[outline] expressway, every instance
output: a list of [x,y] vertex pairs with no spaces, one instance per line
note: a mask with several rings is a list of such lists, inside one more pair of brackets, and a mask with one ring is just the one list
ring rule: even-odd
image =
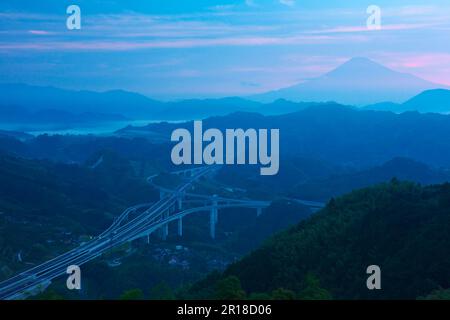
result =
[[[164,237],[168,234],[168,224],[173,221],[178,221],[179,236],[182,234],[182,218],[192,213],[205,211],[210,213],[210,229],[211,237],[215,237],[215,229],[219,209],[238,207],[253,208],[260,214],[262,209],[269,206],[271,202],[246,200],[230,199],[215,196],[193,194],[188,192],[195,181],[217,168],[213,166],[180,171],[174,173],[188,178],[185,183],[173,190],[160,187],[153,183],[154,176],[148,178],[148,182],[160,189],[161,199],[154,203],[140,204],[129,208],[116,218],[111,226],[98,236],[87,242],[71,250],[41,264],[18,274],[0,283],[0,299],[22,299],[40,291],[50,284],[52,280],[65,274],[68,266],[75,265],[80,266],[104,254],[113,248],[140,238],[147,237],[155,231],[161,229]],[[196,206],[183,209],[182,202]]]
[[[65,274],[68,266],[73,265],[81,265],[96,258],[112,248],[141,237],[145,234],[149,234],[164,224],[162,212],[167,212],[176,203],[178,199],[177,195],[187,190],[193,182],[208,172],[211,168],[205,168],[199,171],[187,182],[178,188],[170,195],[153,204],[141,205],[135,206],[127,209],[119,218],[114,221],[113,225],[100,235],[92,240],[63,254],[19,274],[1,283],[0,284],[0,299],[12,299],[26,297],[26,291],[30,291],[46,285],[55,278]],[[129,213],[138,211],[139,210],[143,211],[133,219],[124,224],[120,224],[128,217]]]

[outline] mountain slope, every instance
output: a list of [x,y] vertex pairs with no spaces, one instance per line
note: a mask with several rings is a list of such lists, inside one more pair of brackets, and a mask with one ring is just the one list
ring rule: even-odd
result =
[[330,198],[344,194],[360,188],[367,187],[375,184],[389,181],[394,178],[401,180],[414,182],[427,185],[446,182],[450,181],[450,172],[447,170],[434,169],[422,163],[406,158],[396,158],[378,166],[356,172],[341,174],[335,174],[330,176],[325,179],[317,179],[298,184],[291,189],[292,197],[297,198],[325,201]]
[[[119,214],[129,205],[156,199],[156,192],[144,181],[131,174],[131,165],[126,161],[110,154],[105,154],[103,164],[99,168],[91,169],[83,166],[59,164],[46,161],[24,159],[0,154],[0,279],[4,279],[16,271],[26,268],[35,263],[44,261],[79,244],[79,236],[98,234],[111,224],[113,217]],[[21,252],[21,258],[17,259],[17,252]]]
[[147,116],[161,111],[162,103],[138,94],[120,90],[103,92],[83,91],[74,91],[61,89],[50,87],[41,87],[22,84],[2,84],[0,87],[0,95],[2,98],[2,103],[1,107],[12,106],[8,109],[24,108],[32,113],[49,109],[79,114],[86,113],[115,114],[133,118],[147,117]]
[[251,97],[257,101],[269,102],[281,98],[294,101],[313,101],[317,102],[334,101],[339,103],[359,106],[383,102],[383,101],[402,102],[419,93],[425,90],[437,88],[442,86],[434,84],[409,74],[401,73],[392,70],[365,58],[353,58],[330,72],[317,78],[286,88]]
[[[204,280],[191,288],[190,297],[213,297],[218,282],[231,276],[236,276],[247,293],[269,293],[278,288],[290,289],[298,294],[304,291],[308,279],[313,275],[324,289],[329,290],[335,299],[414,299],[428,294],[437,289],[450,287],[450,200],[450,185],[430,186],[425,188],[409,183],[394,182],[353,192],[341,198],[331,201],[325,209],[294,227],[276,236],[253,253],[228,268],[224,274]],[[366,286],[366,268],[374,264],[380,266],[382,278],[382,290],[368,290]]]
[[65,90],[51,87],[42,87],[19,84],[0,84],[0,123],[48,123],[57,122],[61,124],[66,123],[96,122],[103,121],[121,121],[125,118],[148,120],[180,120],[204,118],[210,116],[218,116],[240,111],[245,112],[259,112],[265,114],[279,114],[296,111],[312,105],[306,103],[300,104],[284,100],[280,100],[269,104],[265,104],[236,97],[229,97],[218,99],[196,99],[166,102],[157,101],[138,94],[121,90],[101,92]]
[[369,105],[362,108],[366,110],[385,111],[390,111],[396,113],[400,113],[410,111],[415,111],[423,113],[442,113],[446,114],[450,113],[450,90],[442,89],[435,89],[433,90],[427,90],[413,97],[405,102],[401,104],[394,103],[390,102],[385,102]]
[[446,113],[450,113],[450,90],[438,89],[434,90],[429,90],[425,91],[405,102],[402,106],[402,110],[416,110],[419,112],[427,112]]
[[[360,167],[364,167],[382,164],[396,157],[405,157],[434,166],[447,166],[450,161],[450,153],[444,150],[450,150],[450,141],[443,138],[450,136],[450,116],[437,114],[422,114],[415,112],[411,112],[400,114],[362,110],[331,103],[308,108],[294,113],[276,116],[264,116],[254,113],[236,113],[222,117],[212,117],[203,121],[203,129],[216,128],[223,130],[231,128],[269,128],[275,128],[280,129],[280,157],[295,156],[320,160],[333,164]],[[130,127],[120,131],[123,135],[129,132],[146,132],[150,135],[158,134],[164,136],[169,140],[171,132],[178,128],[186,128],[191,131],[193,127],[191,122],[172,124],[151,124],[142,128]],[[280,173],[284,170],[281,164]]]

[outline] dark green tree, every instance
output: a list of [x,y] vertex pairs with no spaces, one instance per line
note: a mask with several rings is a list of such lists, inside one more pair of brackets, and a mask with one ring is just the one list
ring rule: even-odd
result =
[[153,287],[151,290],[150,295],[151,299],[156,300],[171,300],[175,299],[174,293],[173,292],[171,288],[165,282],[161,282]]
[[248,298],[248,300],[270,300],[272,299],[271,295],[270,295],[266,293],[252,293]]
[[230,276],[218,281],[216,288],[216,298],[220,300],[240,300],[245,299],[246,294],[244,290],[242,289],[240,279],[234,276]]
[[331,300],[332,296],[330,292],[320,286],[320,282],[318,278],[311,273],[309,273],[305,276],[304,285],[304,289],[300,292],[298,297],[302,300]]
[[295,300],[296,296],[295,292],[283,288],[279,288],[272,291],[272,295],[271,296],[273,300]]
[[143,300],[144,298],[143,290],[135,288],[137,289],[131,289],[124,292],[120,297],[121,300]]
[[450,289],[437,289],[439,290],[435,290],[429,294],[423,297],[419,297],[418,300],[450,300]]

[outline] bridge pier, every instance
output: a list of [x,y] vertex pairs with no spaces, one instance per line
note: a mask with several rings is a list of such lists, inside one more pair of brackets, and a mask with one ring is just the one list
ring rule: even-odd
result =
[[177,199],[178,210],[182,210],[183,200],[182,196],[179,196]]
[[181,237],[182,237],[183,233],[183,223],[182,218],[179,218],[178,221],[178,236]]
[[[161,237],[164,242],[167,238],[169,233],[169,226],[167,221],[161,228]],[[165,220],[168,218],[171,212],[171,208],[169,208],[166,212],[162,213],[162,219]]]
[[164,191],[161,191],[160,189],[160,200],[164,198],[165,196],[165,195]]
[[218,221],[218,204],[217,195],[213,195],[212,208],[210,212],[210,235],[212,239],[215,239],[216,233],[216,225]]
[[213,195],[213,207],[216,208],[215,211],[215,222],[217,225],[218,221],[218,199],[217,201],[218,196],[217,195]]
[[167,240],[168,235],[169,231],[168,227],[168,223],[164,224],[166,225],[163,225],[161,230],[162,232],[162,239],[163,241]]
[[212,239],[215,239],[216,231],[216,214],[217,216],[216,210],[218,210],[213,208],[210,212],[210,235]]

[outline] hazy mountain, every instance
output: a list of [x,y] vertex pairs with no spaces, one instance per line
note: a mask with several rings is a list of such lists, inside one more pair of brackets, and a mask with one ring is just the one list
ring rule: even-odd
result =
[[0,109],[0,124],[5,123],[38,124],[44,124],[59,125],[59,126],[75,124],[106,122],[124,121],[128,119],[122,115],[114,114],[105,114],[88,112],[84,112],[79,114],[61,110],[49,109],[40,110],[33,112],[29,112],[21,108],[19,112],[16,108],[15,112],[8,112],[8,109],[15,109],[12,107],[10,108],[6,108]]
[[122,115],[116,114],[87,112],[79,113],[75,113],[63,110],[47,109],[38,110],[30,112],[25,108],[10,106],[0,106],[0,128],[22,132],[39,131],[65,130],[79,127],[88,126],[92,127],[108,123],[114,123],[118,122],[125,123],[128,119]]
[[347,193],[353,190],[384,182],[388,182],[395,177],[399,180],[416,182],[425,185],[435,184],[450,181],[450,170],[432,167],[420,162],[406,158],[395,158],[385,163],[368,168],[362,169],[332,165],[316,159],[307,159],[293,156],[280,159],[282,169],[278,175],[269,177],[260,176],[258,168],[245,166],[225,167],[220,170],[217,177],[221,182],[248,190],[253,192],[252,198],[263,194],[266,198],[287,195],[291,198],[313,200],[322,202],[334,197]]
[[3,109],[7,106],[13,106],[16,108],[24,108],[32,113],[43,110],[56,110],[79,114],[84,113],[119,114],[126,117],[133,118],[141,118],[160,111],[162,103],[148,98],[139,94],[118,90],[105,92],[81,91],[76,91],[66,90],[50,87],[41,87],[22,84],[4,84],[0,86],[0,95],[2,98],[2,104],[0,108]]
[[265,114],[279,114],[296,111],[312,105],[308,103],[299,104],[281,99],[268,104],[261,103],[236,97],[229,97],[218,99],[195,99],[167,102],[160,102],[139,94],[120,90],[104,92],[80,91],[65,90],[51,87],[42,87],[19,84],[2,84],[0,88],[0,95],[2,99],[0,105],[0,122],[44,123],[53,122],[81,122],[79,118],[87,118],[82,115],[90,116],[91,122],[100,121],[121,121],[125,118],[131,119],[154,120],[176,120],[197,119],[228,114],[235,112],[257,112]]
[[67,123],[106,121],[120,121],[124,119],[161,120],[174,120],[197,119],[213,116],[221,116],[235,112],[255,112],[267,115],[277,115],[302,110],[312,106],[321,106],[326,101],[335,101],[350,105],[369,105],[366,109],[385,110],[397,112],[408,110],[418,110],[422,112],[448,112],[449,95],[447,90],[436,90],[426,91],[401,105],[397,104],[427,89],[439,87],[414,76],[393,71],[365,58],[355,58],[323,76],[295,86],[252,97],[261,102],[235,97],[216,99],[196,99],[168,102],[160,102],[139,94],[120,90],[102,92],[65,90],[51,87],[42,87],[19,84],[0,84],[0,95],[2,99],[0,106],[0,122],[48,123],[52,122]]
[[264,105],[257,111],[264,115],[278,115],[296,112],[311,107],[323,105],[323,103],[309,102],[295,102],[284,99],[279,99]]
[[324,179],[311,180],[305,183],[300,183],[292,189],[292,197],[304,199],[319,200],[326,200],[352,191],[358,189],[380,183],[389,181],[394,178],[405,181],[410,181],[419,183],[425,185],[441,183],[450,181],[450,173],[448,170],[434,169],[422,163],[406,158],[396,158],[387,162],[382,165],[352,173],[340,174],[334,174]]
[[257,112],[263,107],[260,103],[236,97],[227,97],[229,98],[215,99],[197,99],[185,100],[174,102],[169,102],[165,104],[165,109],[160,113],[159,118],[162,119],[172,119],[179,120],[204,118],[208,116],[216,116],[229,114],[230,112],[247,111]]
[[325,180],[331,176],[340,175],[355,171],[347,167],[343,167],[317,159],[295,156],[285,156],[283,151],[280,161],[282,168],[278,175],[270,176],[261,176],[260,171],[258,166],[223,166],[216,175],[216,179],[225,184],[235,186],[248,191],[248,196],[253,199],[271,199],[293,193],[294,187],[303,183],[310,181],[320,181]]
[[[363,167],[379,165],[396,157],[406,157],[435,166],[447,166],[450,161],[450,153],[441,150],[450,150],[450,140],[444,138],[450,136],[450,116],[438,114],[421,114],[417,112],[410,112],[398,114],[357,109],[331,103],[307,108],[294,113],[274,116],[265,116],[254,113],[236,113],[221,117],[212,117],[203,121],[203,128],[217,128],[223,130],[230,128],[269,128],[280,128],[280,148],[281,156],[296,156],[316,159],[335,164],[358,167]],[[192,131],[192,122],[171,124],[153,124],[143,127],[129,127],[119,132],[125,134],[130,131],[161,135],[170,139],[170,134],[174,129],[184,127]],[[284,167],[280,166],[280,175]]]
[[429,90],[421,93],[402,104],[402,108],[405,110],[416,110],[420,112],[429,112],[446,113],[450,113],[450,90],[438,89],[434,90]]
[[368,59],[364,58],[353,58],[330,72],[317,78],[286,88],[253,96],[251,98],[257,101],[268,102],[281,98],[294,101],[314,101],[318,102],[333,101],[340,103],[359,106],[377,103],[385,101],[398,102],[403,102],[411,97],[425,90],[439,88],[444,86],[432,83],[411,75],[394,71]]
[[363,110],[383,111],[388,111],[396,113],[401,113],[405,111],[402,108],[402,104],[398,103],[388,102],[381,102],[379,103],[371,104],[360,108]]

